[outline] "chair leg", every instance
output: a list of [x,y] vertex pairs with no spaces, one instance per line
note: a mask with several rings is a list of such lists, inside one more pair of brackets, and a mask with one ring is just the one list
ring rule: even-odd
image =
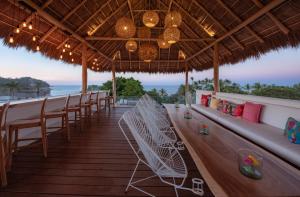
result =
[[[0,143],[0,166],[1,182],[1,186],[4,187],[7,185],[6,169],[5,166],[6,166],[5,157],[5,153],[4,149],[3,142]],[[2,141],[2,139],[0,139],[0,141]]]
[[14,149],[17,150],[18,148],[18,129],[16,129],[15,132],[15,136],[14,141],[15,139],[14,145]]
[[79,124],[80,128],[80,131],[82,131],[82,112],[80,108],[79,113],[79,122],[80,126]]
[[70,132],[69,123],[68,114],[66,114],[65,121],[65,127],[67,139],[67,141],[70,141]]
[[8,166],[8,170],[12,169],[11,168],[12,160],[12,148],[13,150],[12,146],[13,146],[12,142],[12,138],[14,130],[14,128],[10,127],[9,128],[8,144],[8,164],[7,162]]
[[43,150],[43,154],[46,159],[47,157],[47,151],[48,147],[46,128],[46,123],[42,123],[41,128],[42,140]]
[[62,116],[61,128],[63,129],[65,126],[65,118],[66,117]]

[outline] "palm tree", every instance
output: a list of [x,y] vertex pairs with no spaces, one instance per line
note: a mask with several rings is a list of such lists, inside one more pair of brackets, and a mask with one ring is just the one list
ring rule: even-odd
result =
[[248,93],[250,93],[251,86],[249,85],[251,84],[247,84],[246,83],[245,88]]
[[164,90],[163,88],[159,90],[159,95],[162,97],[166,97],[168,95],[165,89]]
[[5,84],[5,88],[6,86],[9,90],[9,94],[12,98],[13,99],[14,99],[15,91],[19,90],[20,86],[18,82],[14,80],[11,80],[11,81]]

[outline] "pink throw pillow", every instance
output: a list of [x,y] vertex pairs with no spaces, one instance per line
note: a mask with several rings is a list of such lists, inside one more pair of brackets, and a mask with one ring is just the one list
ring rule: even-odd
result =
[[246,102],[244,106],[243,115],[242,114],[243,119],[245,119],[252,122],[257,123],[260,121],[260,116],[263,105],[259,104],[252,103],[250,102]]
[[212,95],[201,95],[201,105],[208,107],[208,103],[209,99],[211,96]]
[[236,106],[233,111],[232,115],[235,116],[242,116],[243,115],[244,105],[245,104],[240,104],[236,105]]

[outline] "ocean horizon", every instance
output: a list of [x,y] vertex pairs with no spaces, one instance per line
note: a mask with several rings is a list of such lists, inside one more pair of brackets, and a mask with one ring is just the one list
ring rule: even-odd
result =
[[[81,90],[81,85],[51,85],[50,87],[51,91],[50,92],[50,96],[58,96],[71,94],[75,94],[80,92]],[[153,89],[159,90],[162,89],[166,90],[166,91],[168,95],[175,94],[177,91],[180,85],[143,85],[145,91],[149,91]]]

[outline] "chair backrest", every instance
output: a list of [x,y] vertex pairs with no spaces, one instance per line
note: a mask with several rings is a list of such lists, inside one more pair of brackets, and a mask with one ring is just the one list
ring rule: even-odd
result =
[[44,120],[45,112],[46,104],[48,99],[47,98],[43,98],[45,99],[43,100],[41,105],[40,116],[41,122],[45,121]]
[[144,123],[142,119],[137,116],[133,110],[127,112],[123,115],[123,119],[129,128],[129,129],[145,159],[150,168],[158,175],[164,177],[187,177],[187,169],[183,159],[178,151],[175,147],[171,148],[172,147],[163,147],[156,143],[149,131],[147,127]]
[[70,95],[69,95],[66,97],[64,109],[67,111],[69,107],[70,97]]
[[9,106],[9,102],[7,103],[6,103],[2,106],[2,110],[0,112],[0,131],[1,133],[1,129],[5,128],[7,114]]

